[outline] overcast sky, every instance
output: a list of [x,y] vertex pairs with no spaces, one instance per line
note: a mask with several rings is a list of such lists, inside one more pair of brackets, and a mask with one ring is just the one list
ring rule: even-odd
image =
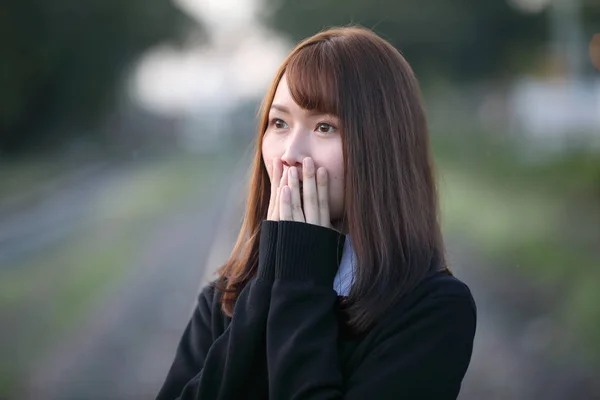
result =
[[262,96],[274,74],[290,47],[288,42],[258,24],[255,17],[262,0],[174,0],[175,4],[195,19],[200,20],[209,29],[214,40],[214,45],[208,48],[193,45],[183,51],[164,44],[148,52],[141,60],[132,78],[132,87],[135,98],[144,106],[158,113],[177,115],[184,113],[192,113],[200,108],[213,107],[227,108],[242,98]]

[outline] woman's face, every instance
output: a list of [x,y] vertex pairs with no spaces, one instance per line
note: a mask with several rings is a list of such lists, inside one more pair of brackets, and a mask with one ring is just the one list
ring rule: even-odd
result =
[[265,165],[272,165],[273,158],[280,158],[283,163],[285,172],[290,166],[297,166],[300,178],[302,175],[302,162],[305,157],[312,157],[316,169],[323,166],[329,173],[329,206],[332,222],[342,218],[344,205],[344,169],[341,133],[338,128],[340,123],[337,117],[303,109],[294,101],[290,93],[285,74],[280,81],[269,112],[269,122],[263,138],[262,147],[262,154]]

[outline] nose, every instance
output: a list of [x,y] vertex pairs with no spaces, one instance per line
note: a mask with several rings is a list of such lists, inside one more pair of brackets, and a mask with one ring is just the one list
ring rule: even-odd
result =
[[309,145],[305,134],[300,131],[291,132],[286,139],[284,152],[281,158],[283,164],[289,167],[294,166],[301,169],[303,160],[309,155]]

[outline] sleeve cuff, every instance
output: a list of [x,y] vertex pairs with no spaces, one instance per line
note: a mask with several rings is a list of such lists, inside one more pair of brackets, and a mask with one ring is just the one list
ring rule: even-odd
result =
[[275,272],[276,254],[278,223],[279,222],[266,220],[261,222],[261,231],[259,245],[259,258],[257,276],[262,279],[271,281],[274,280]]
[[281,221],[278,228],[277,255],[275,266],[275,279],[302,281],[310,281],[328,286],[332,284],[341,259],[345,239],[344,235],[332,229],[306,223],[289,221]]

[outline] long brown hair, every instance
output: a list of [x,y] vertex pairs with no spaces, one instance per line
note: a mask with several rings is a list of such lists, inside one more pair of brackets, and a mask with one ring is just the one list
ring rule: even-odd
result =
[[359,27],[344,27],[326,30],[299,43],[281,65],[261,106],[261,113],[246,210],[241,230],[230,258],[220,270],[216,285],[223,294],[221,301],[223,311],[231,317],[236,300],[244,286],[256,274],[261,223],[267,216],[270,188],[269,179],[262,157],[262,139],[268,124],[268,114],[278,84],[285,72],[292,97],[303,108],[337,115],[340,121],[345,169],[345,224],[351,237],[355,255],[356,268],[352,288],[345,302],[348,325],[359,331],[367,329],[398,299],[435,271],[445,269],[444,249],[439,220],[438,201],[425,114],[417,81],[408,63],[393,46],[369,30]]

